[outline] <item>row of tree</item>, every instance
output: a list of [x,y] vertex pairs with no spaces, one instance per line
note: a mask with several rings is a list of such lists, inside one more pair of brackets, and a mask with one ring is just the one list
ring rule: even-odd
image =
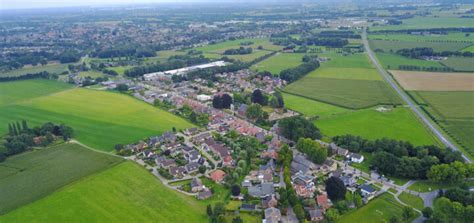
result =
[[426,179],[429,170],[434,166],[441,164],[449,164],[458,161],[464,161],[460,152],[453,152],[433,145],[427,146],[414,146],[409,142],[390,139],[368,140],[357,136],[349,135],[339,136],[333,137],[333,141],[338,145],[351,151],[356,153],[365,152],[373,154],[373,158],[370,163],[371,168],[377,170],[378,172],[386,175],[414,179]]
[[57,79],[59,75],[55,74],[50,74],[50,73],[46,71],[41,71],[43,72],[35,73],[29,73],[24,75],[16,76],[8,76],[0,77],[0,82],[4,82],[20,80],[37,79],[41,79],[39,78],[46,79]]
[[288,82],[289,83],[293,82],[301,78],[312,71],[316,69],[320,66],[319,62],[315,59],[308,62],[304,62],[304,63],[296,67],[283,70],[280,73],[280,78]]
[[250,47],[246,48],[242,47],[237,48],[239,49],[229,49],[225,50],[223,54],[226,55],[240,55],[251,54],[253,51],[254,50]]
[[61,137],[65,140],[70,139],[73,135],[73,129],[70,127],[62,124],[58,125],[51,123],[46,123],[41,126],[30,128],[25,120],[21,122],[11,123],[8,124],[8,134],[4,137],[5,141],[4,144],[5,150],[3,151],[0,150],[0,161],[4,161],[6,157],[21,153],[29,149],[33,146],[46,146],[54,141],[54,137]]
[[407,57],[412,58],[419,58],[425,56],[438,56],[443,57],[456,56],[469,57],[473,57],[474,53],[469,51],[463,51],[465,52],[457,51],[449,51],[435,52],[433,48],[423,47],[417,47],[415,48],[407,48],[401,49],[396,51],[397,54]]

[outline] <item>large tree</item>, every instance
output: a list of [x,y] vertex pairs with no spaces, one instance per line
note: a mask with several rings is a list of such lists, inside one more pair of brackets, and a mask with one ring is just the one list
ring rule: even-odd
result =
[[310,160],[318,164],[323,164],[327,157],[327,149],[317,142],[309,138],[300,138],[297,143],[296,147],[299,151],[304,153],[308,156]]
[[252,103],[256,103],[261,105],[265,105],[266,103],[266,99],[265,97],[260,89],[255,89],[257,90],[254,90],[251,96],[251,101]]
[[298,139],[302,137],[304,138],[319,139],[321,138],[321,134],[319,130],[313,123],[302,117],[298,116],[294,117],[292,117],[283,119],[279,121],[279,126],[281,130],[281,134],[287,138],[294,141],[298,141]]
[[341,200],[345,198],[346,190],[346,188],[342,180],[334,176],[327,179],[326,184],[326,189],[328,196],[332,201],[336,201]]

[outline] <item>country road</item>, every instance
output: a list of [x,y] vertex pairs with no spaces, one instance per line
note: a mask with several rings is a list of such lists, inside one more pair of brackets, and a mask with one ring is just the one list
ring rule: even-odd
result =
[[[405,92],[404,90],[400,88],[392,77],[388,73],[379,63],[370,47],[368,42],[366,28],[364,27],[362,38],[366,51],[370,59],[378,71],[390,85],[400,96],[408,105],[413,111],[425,124],[442,143],[447,147],[455,151],[461,151],[449,139],[444,136],[442,132],[431,123],[429,119],[423,111],[421,111]],[[466,160],[466,162],[470,163],[472,162],[467,156],[462,153],[462,157]]]

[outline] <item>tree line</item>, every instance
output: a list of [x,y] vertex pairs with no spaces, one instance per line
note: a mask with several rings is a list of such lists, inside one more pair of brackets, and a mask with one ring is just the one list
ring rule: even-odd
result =
[[304,63],[296,67],[283,70],[280,73],[280,77],[281,79],[286,81],[289,83],[293,82],[301,78],[312,71],[313,71],[319,67],[320,65],[319,61],[315,59],[310,59],[312,60],[305,61],[303,60]]
[[436,56],[443,57],[456,56],[469,57],[473,57],[474,53],[469,51],[462,52],[458,51],[447,51],[437,52],[432,49],[434,48],[424,47],[417,47],[415,48],[407,48],[401,49],[396,51],[397,54],[407,57],[412,58],[419,58],[425,56]]
[[73,135],[74,132],[72,128],[63,124],[57,125],[49,122],[37,127],[30,128],[25,120],[21,122],[8,123],[8,134],[3,137],[5,141],[3,145],[4,147],[3,151],[0,147],[0,162],[5,160],[6,157],[21,153],[30,149],[34,146],[46,146],[53,142],[56,137],[62,137],[64,141],[70,139]]
[[253,51],[254,50],[250,47],[246,48],[242,47],[237,48],[239,49],[229,49],[225,50],[223,54],[226,55],[240,55],[251,54]]
[[43,72],[33,73],[29,73],[24,75],[16,76],[10,76],[0,77],[0,82],[4,82],[20,80],[25,80],[42,78],[43,79],[57,79],[59,75],[55,74],[50,74],[50,73],[46,71],[41,71]]
[[373,154],[373,158],[370,163],[370,168],[376,170],[380,173],[390,176],[414,179],[428,179],[428,173],[433,166],[444,164],[449,164],[458,161],[462,162],[463,160],[460,152],[453,152],[434,145],[420,146],[414,146],[409,142],[390,139],[386,138],[372,141],[357,136],[349,135],[345,135],[333,137],[334,143],[355,153],[359,153],[364,152]]

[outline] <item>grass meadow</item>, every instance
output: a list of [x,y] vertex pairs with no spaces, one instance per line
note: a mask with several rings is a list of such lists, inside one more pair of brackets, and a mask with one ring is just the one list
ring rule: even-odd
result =
[[[391,33],[375,34],[371,34],[367,37],[372,40],[378,40],[401,41],[406,41],[429,42],[453,42],[457,41],[462,42],[474,42],[474,33],[454,32],[450,32],[444,35],[440,34],[439,35],[435,34],[431,35],[423,35],[401,34]],[[466,34],[470,34],[467,37]]]
[[302,59],[304,55],[305,54],[295,53],[279,53],[261,62],[256,64],[251,67],[252,70],[261,71],[268,71],[275,75],[280,73],[283,70],[290,68],[295,67],[301,64],[302,64]]
[[457,71],[474,71],[474,58],[470,57],[447,57],[449,58],[441,62],[443,64],[447,66],[452,68]]
[[[282,49],[283,47],[272,44],[269,40],[270,39],[263,38],[259,38],[261,39],[241,39],[229,41],[222,42],[214,44],[211,44],[200,47],[194,48],[195,50],[202,51],[206,53],[215,53],[222,54],[225,50],[229,49],[233,49],[241,47],[251,47],[255,49],[259,46],[263,46],[263,49],[271,51],[277,51]],[[253,44],[244,46],[240,44],[245,42],[253,42]]]
[[[401,216],[403,210],[403,206],[396,201],[392,195],[385,193],[369,202],[368,204],[356,210],[344,215],[335,222],[339,223],[343,223],[362,222],[369,223],[388,222],[392,216]],[[419,216],[417,214],[412,220]]]
[[429,61],[417,59],[412,59],[395,54],[387,53],[376,53],[378,59],[385,69],[399,69],[399,66],[406,65],[424,67],[434,67],[441,68],[445,67],[440,63],[435,61]]
[[123,160],[120,158],[100,153],[87,149],[75,144],[64,143],[56,146],[35,150],[10,157],[5,161],[0,164],[0,197],[0,215],[19,207],[30,203],[47,196],[62,187],[91,174],[112,167]]
[[436,52],[449,51],[455,51],[463,49],[473,44],[470,42],[439,42],[417,41],[401,41],[379,40],[370,40],[370,45],[373,50],[381,49],[385,52],[396,52],[397,50],[404,49],[420,47],[424,47],[431,48]]
[[[5,82],[0,84],[0,88],[3,92],[0,96],[0,102],[8,102],[0,104],[0,127],[0,135],[7,132],[7,123],[24,119],[28,121],[32,126],[42,124],[49,121],[57,123],[64,123],[74,128],[76,139],[89,146],[106,151],[112,151],[115,144],[123,144],[135,142],[145,137],[161,134],[165,131],[170,131],[173,127],[180,129],[192,127],[192,124],[172,114],[137,100],[129,96],[117,93],[79,88],[64,90],[64,84],[56,82],[49,82],[39,81],[44,86],[50,86],[63,90],[55,93],[50,90],[37,90],[40,94],[36,96],[28,90],[27,86],[33,85],[38,81]],[[57,83],[61,87],[56,87]]]
[[29,73],[34,74],[32,73],[37,73],[45,71],[52,73],[59,74],[65,71],[67,71],[67,68],[69,64],[48,64],[43,66],[39,65],[40,66],[34,66],[26,67],[19,69],[6,72],[0,72],[0,77],[13,76],[21,76]]
[[64,187],[52,195],[20,208],[0,217],[0,221],[5,223],[12,222],[208,222],[205,210],[206,206],[199,203],[193,197],[189,197],[167,188],[155,177],[145,169],[131,162],[124,162],[112,168],[90,176]]
[[432,16],[428,17],[415,17],[407,19],[402,20],[404,24],[400,25],[392,25],[384,26],[370,27],[370,31],[391,30],[414,29],[418,29],[441,28],[451,28],[470,27],[474,27],[474,22],[471,18],[449,17],[445,16],[435,17]]

